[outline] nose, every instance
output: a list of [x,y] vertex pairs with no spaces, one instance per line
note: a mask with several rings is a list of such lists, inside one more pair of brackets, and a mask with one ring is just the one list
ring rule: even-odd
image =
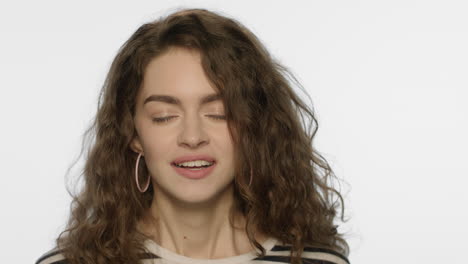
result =
[[199,116],[189,116],[183,120],[182,125],[181,131],[178,138],[178,143],[180,146],[192,148],[197,148],[202,146],[208,144],[209,140],[208,136],[206,133],[205,128]]

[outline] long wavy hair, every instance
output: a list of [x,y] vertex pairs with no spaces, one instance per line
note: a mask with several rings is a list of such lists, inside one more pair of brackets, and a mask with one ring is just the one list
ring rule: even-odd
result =
[[[338,219],[344,220],[344,198],[331,182],[338,179],[327,162],[313,147],[312,142],[318,127],[313,111],[293,90],[293,84],[300,85],[288,69],[273,59],[256,36],[234,19],[205,9],[182,9],[167,16],[143,25],[123,44],[111,65],[99,97],[97,113],[85,135],[92,138],[92,143],[87,151],[84,167],[80,175],[84,184],[78,194],[72,194],[71,212],[67,226],[55,241],[70,263],[137,263],[145,250],[143,242],[149,237],[137,229],[137,223],[147,215],[153,198],[153,190],[151,186],[146,193],[139,193],[133,176],[137,153],[131,150],[130,143],[136,135],[134,124],[136,97],[141,85],[145,68],[150,61],[173,47],[181,47],[200,52],[204,72],[222,96],[229,130],[233,138],[236,152],[234,188],[235,208],[246,217],[246,229],[250,242],[265,255],[265,250],[259,242],[255,240],[254,233],[258,230],[291,246],[291,263],[301,263],[300,257],[305,246],[314,246],[335,250],[347,256],[350,250],[342,234],[338,232],[334,221]],[[150,175],[147,169],[140,174],[140,183]],[[253,176],[252,184],[248,187],[251,171]],[[341,208],[341,218],[337,215]]]

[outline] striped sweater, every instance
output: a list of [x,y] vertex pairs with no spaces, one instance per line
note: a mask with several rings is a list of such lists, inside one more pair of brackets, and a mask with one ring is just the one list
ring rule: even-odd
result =
[[[149,252],[148,254],[142,254],[141,261],[142,264],[273,264],[290,263],[290,254],[291,246],[282,244],[276,238],[270,238],[262,244],[266,251],[265,257],[256,257],[256,251],[252,251],[248,253],[236,256],[219,259],[197,259],[184,256],[171,251],[160,246],[152,240],[145,241],[145,246]],[[302,256],[302,260],[304,264],[350,264],[347,258],[341,254],[331,250],[312,247],[305,247]],[[39,258],[35,264],[68,264],[59,250],[51,250]]]

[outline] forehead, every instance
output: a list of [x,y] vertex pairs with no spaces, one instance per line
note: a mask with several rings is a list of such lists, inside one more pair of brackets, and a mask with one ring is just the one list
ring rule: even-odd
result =
[[172,105],[180,106],[193,103],[203,105],[214,102],[222,102],[221,96],[215,89],[205,74],[201,64],[201,58],[198,52],[191,51],[179,48],[177,49],[172,49],[165,53],[151,60],[146,69],[142,84],[141,95],[138,100],[142,103],[144,107],[148,105],[157,105],[162,103]]
[[145,70],[142,85],[142,93],[147,96],[152,93],[170,93],[182,95],[194,95],[212,93],[216,92],[206,75],[201,64],[201,57],[199,52],[180,48],[172,48],[150,61]]

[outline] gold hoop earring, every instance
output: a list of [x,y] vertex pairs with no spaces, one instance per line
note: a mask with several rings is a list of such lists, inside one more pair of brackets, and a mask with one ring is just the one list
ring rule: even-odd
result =
[[136,161],[135,172],[135,178],[137,187],[139,191],[143,193],[148,189],[150,182],[150,176],[148,176],[148,179],[146,184],[143,190],[142,188],[141,188],[139,183],[138,172],[139,161],[141,156],[142,156],[142,153],[140,153]]

